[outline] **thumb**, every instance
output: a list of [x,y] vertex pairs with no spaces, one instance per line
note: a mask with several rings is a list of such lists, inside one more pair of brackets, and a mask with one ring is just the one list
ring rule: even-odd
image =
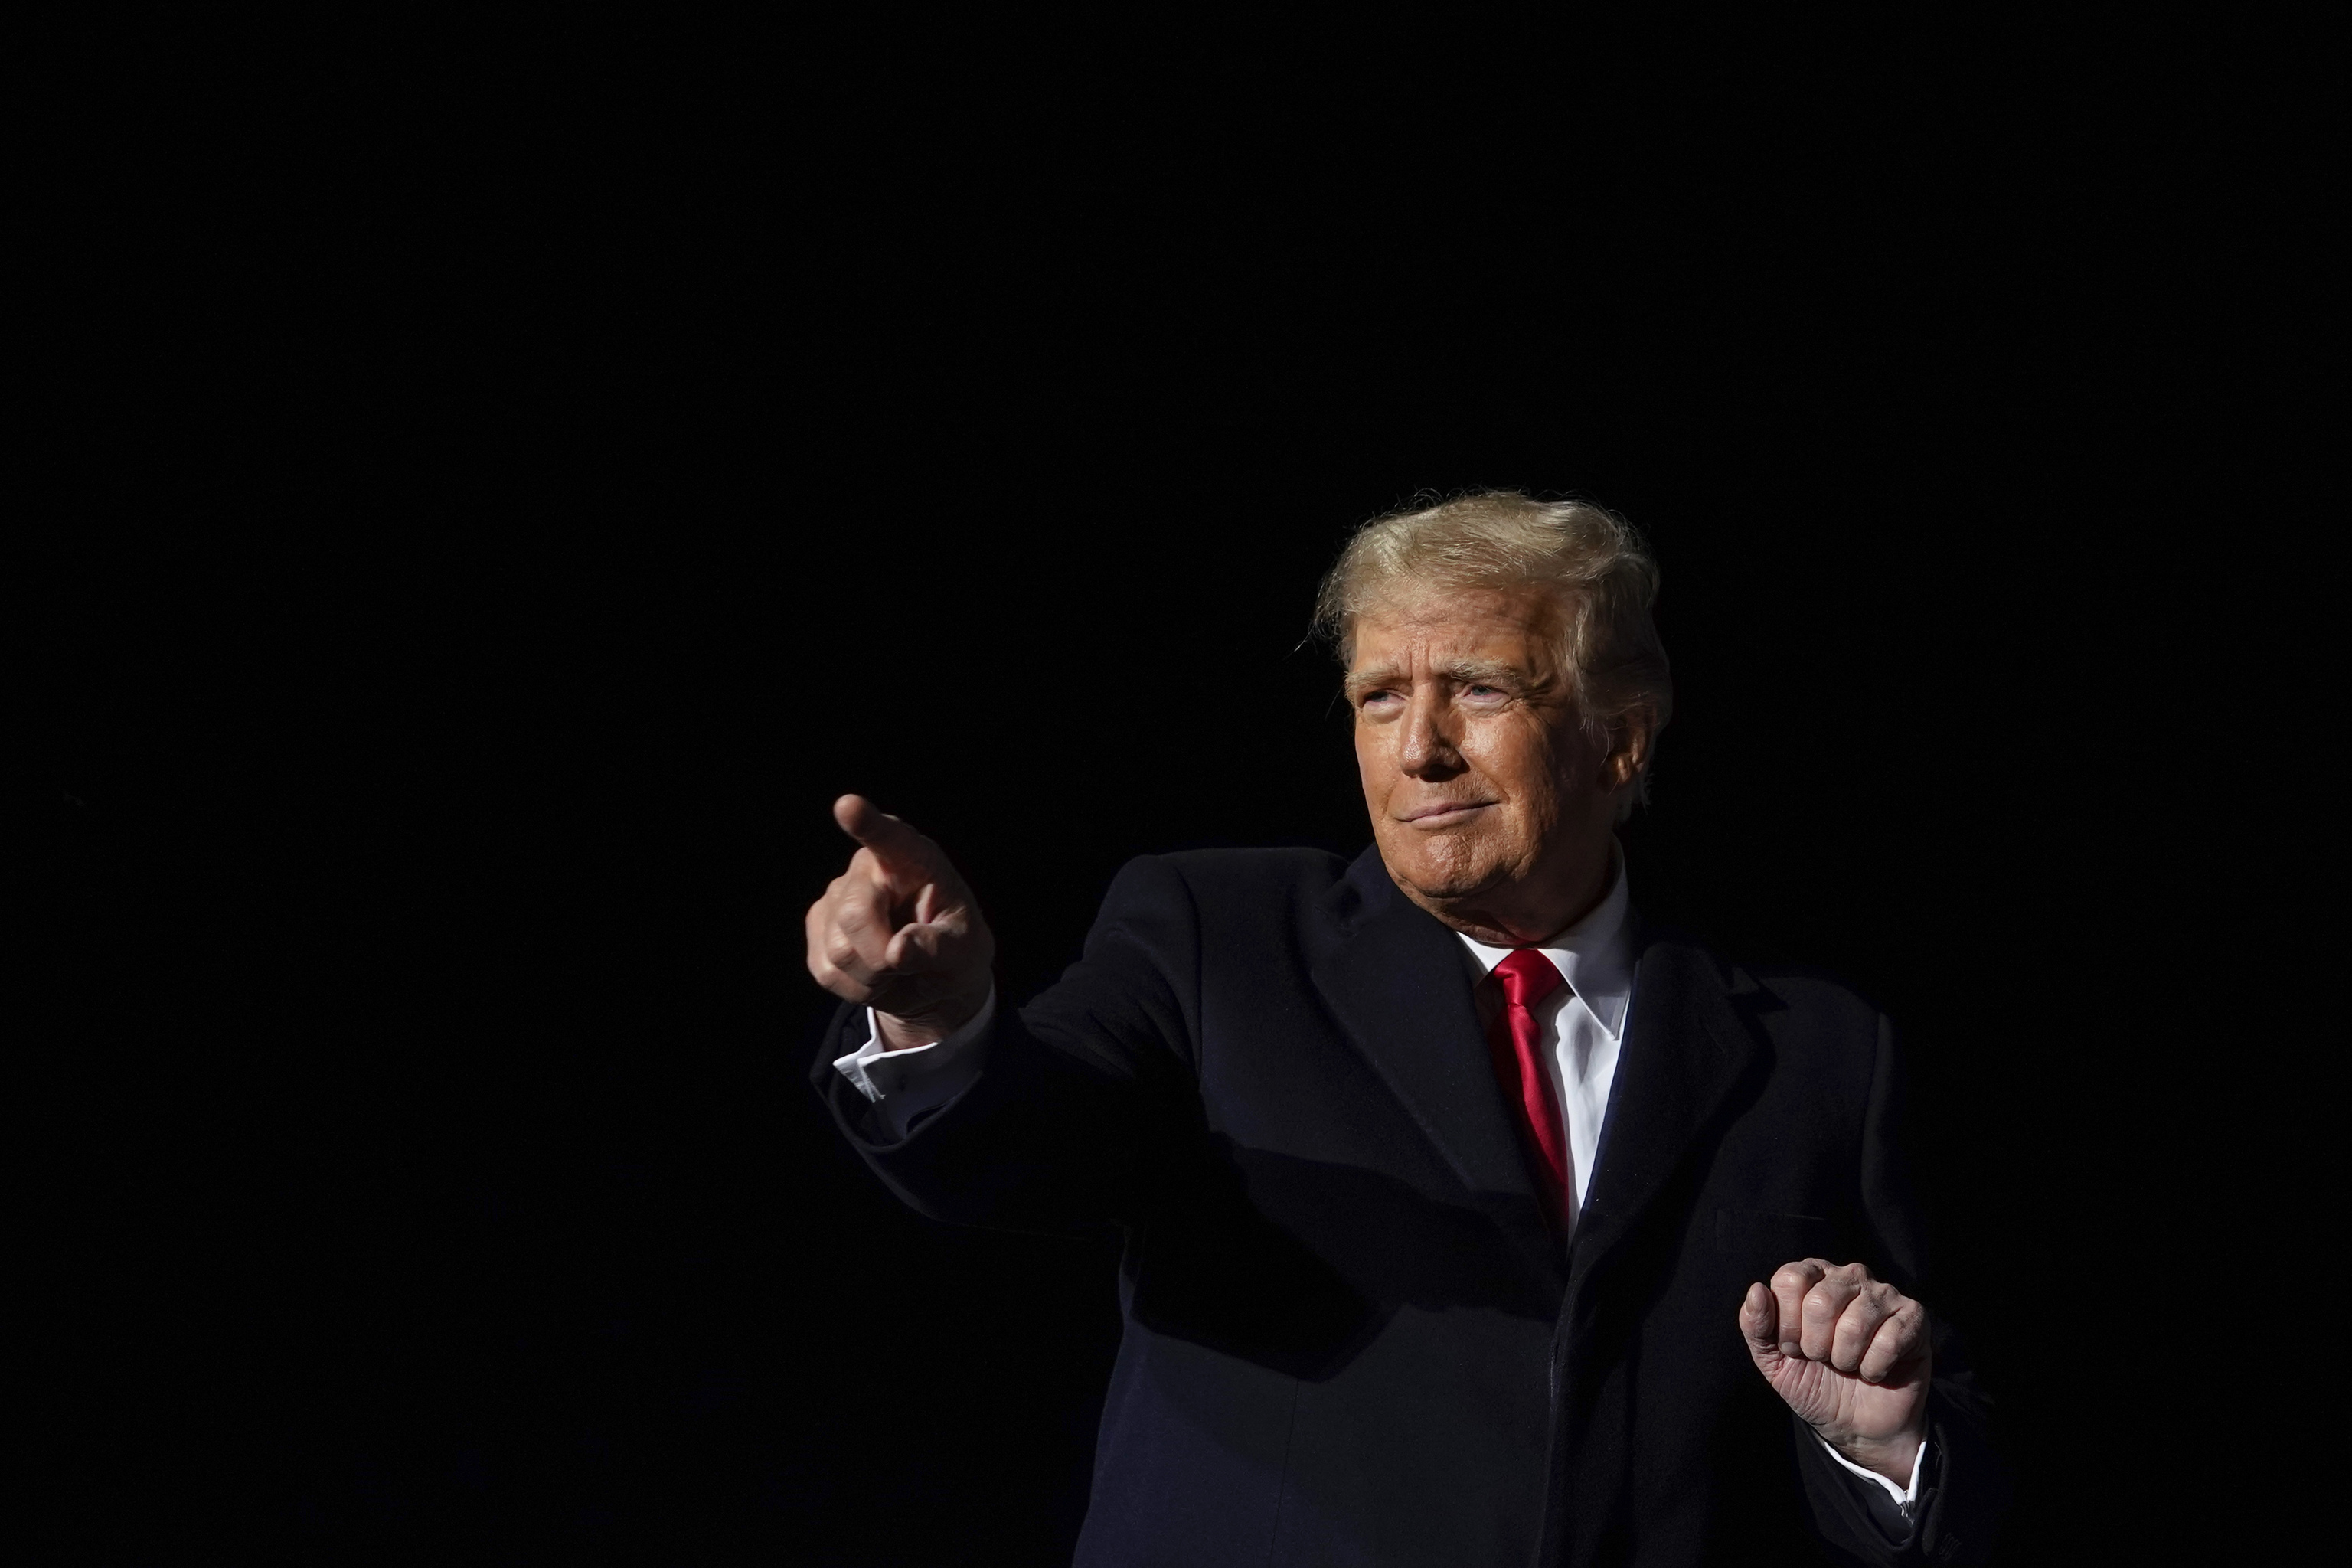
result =
[[834,805],[834,816],[840,828],[877,856],[902,896],[931,879],[934,869],[928,839],[901,819],[882,812],[865,797],[853,794],[841,796]]
[[1738,1314],[1739,1324],[1751,1354],[1760,1365],[1776,1364],[1782,1355],[1779,1343],[1778,1304],[1773,1293],[1763,1283],[1751,1283],[1742,1301]]

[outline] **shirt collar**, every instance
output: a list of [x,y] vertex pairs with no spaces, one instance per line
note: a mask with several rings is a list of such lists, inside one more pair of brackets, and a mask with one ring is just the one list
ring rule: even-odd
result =
[[[1622,847],[1612,841],[1611,889],[1595,908],[1562,931],[1535,946],[1554,963],[1580,1001],[1612,1038],[1620,1038],[1633,988],[1633,961],[1631,940],[1630,893]],[[1457,932],[1484,972],[1490,973],[1514,949],[1490,946]]]

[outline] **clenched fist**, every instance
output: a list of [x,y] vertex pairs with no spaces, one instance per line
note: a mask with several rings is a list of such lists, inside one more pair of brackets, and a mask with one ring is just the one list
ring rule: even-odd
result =
[[967,886],[936,843],[853,794],[834,804],[835,821],[859,846],[845,872],[809,910],[806,919],[807,966],[821,986],[846,1000],[873,1006],[885,1048],[902,1049],[939,1041],[980,1012],[991,992],[993,937]]
[[1738,1317],[1754,1363],[1785,1402],[1827,1442],[1853,1463],[1906,1486],[1926,1429],[1926,1401],[1933,1366],[1925,1307],[1887,1283],[1874,1280],[1863,1264],[1833,1265],[1810,1258],[1783,1265],[1767,1284],[1751,1284]]

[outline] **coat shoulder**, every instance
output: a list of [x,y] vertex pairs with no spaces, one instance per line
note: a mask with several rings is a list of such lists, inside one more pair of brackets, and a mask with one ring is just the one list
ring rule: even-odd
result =
[[1267,955],[1328,924],[1328,906],[1348,875],[1348,863],[1322,848],[1187,848],[1162,856],[1135,856],[1111,880],[1097,924],[1161,924],[1174,919],[1199,942]]
[[1737,966],[1733,967],[1735,994],[1743,980],[1759,996],[1769,998],[1777,1009],[1814,1028],[1874,1037],[1884,1011],[1851,984],[1825,971],[1803,966]]
[[1311,847],[1196,849],[1148,858],[1181,879],[1196,902],[1205,909],[1244,904],[1288,903],[1320,899],[1345,877],[1349,862],[1334,853]]
[[1671,958],[1670,973],[1682,984],[1720,988],[1723,998],[1748,1026],[1769,1041],[1784,1059],[1808,1060],[1822,1068],[1843,1062],[1831,1071],[1843,1079],[1851,1068],[1867,1075],[1886,1033],[1886,1021],[1878,1005],[1843,978],[1818,968],[1799,965],[1747,963],[1728,958],[1709,943],[1678,933],[1652,931],[1644,944],[1644,964],[1654,956]]
[[1796,966],[1772,965],[1733,969],[1732,1005],[1770,1040],[1777,1055],[1795,1069],[1865,1093],[1877,1070],[1889,1027],[1879,1006],[1845,981],[1821,970]]

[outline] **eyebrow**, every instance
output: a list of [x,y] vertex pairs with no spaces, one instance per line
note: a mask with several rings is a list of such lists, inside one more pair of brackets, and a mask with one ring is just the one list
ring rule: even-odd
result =
[[[1504,661],[1489,659],[1451,659],[1437,666],[1435,673],[1457,685],[1482,684],[1523,690],[1529,683],[1527,673]],[[1405,673],[1392,664],[1383,663],[1348,673],[1344,688],[1351,697],[1368,690],[1400,684]]]
[[1504,661],[1488,659],[1459,659],[1447,661],[1439,668],[1439,673],[1458,684],[1484,684],[1517,689],[1528,684],[1525,672]]

